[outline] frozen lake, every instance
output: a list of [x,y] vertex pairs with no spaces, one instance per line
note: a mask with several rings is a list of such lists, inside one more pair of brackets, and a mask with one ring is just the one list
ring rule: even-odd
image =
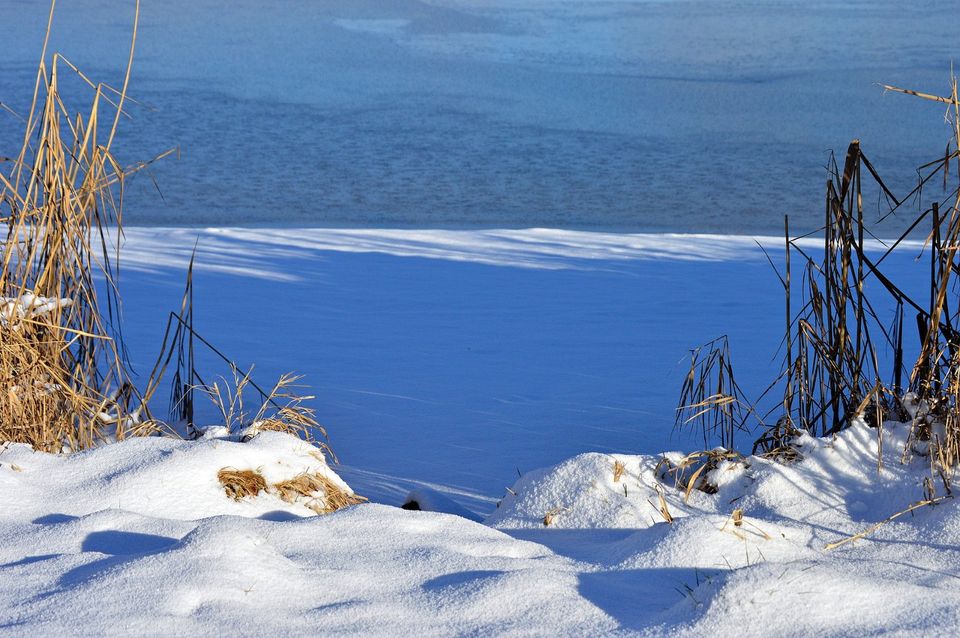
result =
[[[950,63],[960,52],[954,31],[960,3],[951,2],[832,2],[465,0],[353,0],[198,2],[145,0],[131,92],[141,103],[123,130],[120,158],[129,163],[179,145],[180,157],[157,165],[151,178],[134,179],[127,201],[127,224],[268,224],[333,226],[532,227],[756,233],[778,233],[786,213],[799,231],[819,224],[826,165],[831,148],[842,154],[851,138],[860,137],[867,154],[900,190],[914,179],[914,168],[943,150],[948,135],[939,106],[882,92],[879,81],[935,92],[945,91]],[[133,15],[132,1],[59,2],[53,46],[98,79],[120,85]],[[46,17],[45,2],[0,2],[8,24],[0,65],[0,102],[25,112]],[[16,148],[18,121],[0,111],[0,149]]]

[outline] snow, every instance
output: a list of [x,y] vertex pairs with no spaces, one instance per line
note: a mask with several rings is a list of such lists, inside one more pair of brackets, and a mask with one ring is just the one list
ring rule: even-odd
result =
[[[158,635],[235,632],[246,636],[283,631],[301,635],[321,631],[380,634],[426,628],[429,633],[454,633],[481,628],[505,629],[569,616],[568,632],[614,626],[601,612],[575,594],[576,573],[570,562],[533,543],[524,542],[460,517],[372,505],[318,518],[304,506],[264,493],[237,501],[227,496],[216,477],[222,467],[259,470],[269,483],[320,470],[348,490],[316,455],[317,449],[289,435],[265,431],[243,444],[225,436],[222,429],[211,428],[199,442],[159,438],[132,439],[69,455],[38,454],[22,444],[6,445],[0,457],[0,632],[85,635]],[[447,610],[438,618],[431,618],[436,607]]]
[[73,518],[112,508],[141,516],[182,520],[221,515],[262,516],[278,510],[297,516],[313,515],[313,511],[301,503],[287,504],[274,494],[262,493],[256,498],[237,501],[227,498],[217,478],[219,469],[256,470],[270,484],[290,479],[304,473],[320,473],[348,492],[349,488],[328,466],[317,448],[291,436],[269,431],[263,432],[241,444],[236,436],[228,436],[224,428],[208,428],[203,438],[195,442],[169,438],[132,438],[121,443],[104,445],[91,451],[59,455],[35,452],[26,444],[4,444],[0,457],[3,470],[2,488],[8,501],[4,504],[4,513],[27,521],[46,516]]
[[[302,373],[342,466],[338,470],[363,496],[398,506],[418,486],[440,491],[477,515],[486,515],[519,473],[523,474],[584,452],[638,454],[703,446],[700,438],[672,432],[678,391],[688,367],[689,349],[723,334],[729,335],[738,382],[754,398],[777,374],[783,310],[780,284],[754,238],[710,235],[621,234],[550,229],[496,230],[261,228],[153,228],[127,227],[120,282],[124,297],[124,328],[135,369],[145,376],[156,360],[168,311],[180,308],[184,273],[195,245],[195,323],[198,331],[245,369],[255,364],[254,379],[266,387],[284,372]],[[920,245],[909,244],[885,261],[900,288],[909,291],[926,281],[923,263],[913,262]],[[198,363],[208,379],[230,372],[201,348]],[[776,264],[782,263],[782,238],[758,237]],[[197,402],[209,420],[216,416],[210,406]],[[815,251],[816,239],[802,243],[805,251]]]
[[[664,455],[676,465],[698,442],[669,432],[685,348],[730,327],[734,356],[746,363],[740,384],[765,379],[778,338],[780,290],[763,254],[751,238],[599,233],[554,230],[128,229],[121,254],[125,328],[134,364],[150,367],[164,312],[179,303],[184,268],[199,235],[196,276],[197,326],[228,351],[258,362],[257,376],[292,369],[306,372],[318,395],[316,407],[343,465],[327,466],[308,443],[272,431],[244,441],[215,427],[194,443],[166,438],[131,439],[70,455],[46,455],[15,444],[0,450],[0,634],[147,635],[275,634],[570,635],[857,635],[867,633],[950,635],[959,621],[955,566],[960,558],[960,515],[950,499],[889,522],[866,538],[827,551],[826,545],[860,532],[921,499],[930,461],[917,451],[901,463],[906,427],[885,424],[883,467],[876,469],[876,432],[861,423],[833,438],[798,440],[803,461],[785,466],[760,458],[728,459],[704,476],[717,493],[678,489],[660,461]],[[287,503],[270,491],[234,501],[215,479],[223,467],[259,470],[269,483],[316,471],[374,501],[319,517],[302,502]],[[925,262],[914,263],[916,244],[887,262],[905,287],[922,280]],[[780,239],[758,237],[777,264]],[[673,523],[658,512],[661,494]],[[416,499],[422,512],[398,507]]]
[[60,308],[69,307],[74,302],[70,299],[62,299],[39,296],[27,292],[17,297],[0,297],[0,325],[6,326],[13,320],[31,319],[48,314]]
[[[506,635],[662,634],[833,635],[874,632],[947,634],[958,621],[955,564],[960,555],[960,515],[951,500],[882,526],[870,538],[830,551],[824,545],[855,533],[920,498],[927,459],[898,463],[907,426],[886,423],[884,468],[875,469],[876,432],[861,423],[827,441],[805,437],[797,443],[804,460],[787,466],[754,457],[717,473],[734,473],[735,480],[720,480],[717,494],[693,491],[688,499],[666,480],[661,489],[675,518],[669,525],[653,509],[656,456],[585,454],[521,478],[485,525],[456,515],[367,503],[322,516],[267,494],[234,502],[215,481],[220,466],[259,467],[270,480],[308,469],[324,469],[305,443],[287,435],[265,432],[245,443],[221,438],[217,429],[195,443],[164,438],[131,439],[73,455],[36,454],[22,445],[8,445],[0,456],[0,634],[143,635],[275,634],[440,635],[491,633]],[[559,504],[566,507],[545,527],[542,515]],[[617,482],[612,481],[615,459],[627,466]],[[745,512],[740,527],[731,520],[734,507]]]

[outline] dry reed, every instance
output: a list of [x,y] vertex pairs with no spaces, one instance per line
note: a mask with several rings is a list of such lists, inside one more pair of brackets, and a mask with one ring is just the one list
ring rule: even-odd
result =
[[[0,441],[26,442],[43,451],[77,450],[130,436],[174,432],[173,428],[152,418],[148,406],[172,358],[176,356],[171,398],[174,423],[185,423],[189,438],[199,435],[194,422],[194,390],[199,387],[216,404],[225,425],[232,430],[245,429],[249,437],[263,430],[282,430],[313,441],[315,436],[327,437],[307,402],[314,398],[297,392],[299,377],[285,374],[268,393],[193,329],[193,258],[187,273],[187,284],[179,313],[171,313],[160,356],[142,395],[132,380],[119,327],[121,301],[117,280],[124,185],[130,175],[176,150],[130,167],[122,167],[111,151],[126,104],[139,18],[138,0],[122,89],[95,83],[58,52],[46,58],[55,6],[52,1],[31,104],[26,114],[22,146],[13,158],[0,158],[0,225],[7,233],[0,245]],[[207,385],[196,371],[194,347],[196,339],[230,364],[233,381]],[[70,112],[60,92],[64,74],[75,76],[93,93],[90,108],[83,113]],[[249,414],[244,408],[244,390],[249,387],[257,391],[262,399]],[[332,457],[326,442],[316,444]]]
[[[747,417],[755,416],[761,431],[752,451],[787,462],[802,457],[792,442],[802,431],[818,436],[833,434],[860,420],[877,429],[878,465],[883,445],[883,421],[893,419],[911,422],[911,449],[929,453],[934,471],[943,475],[945,487],[960,461],[960,304],[955,294],[956,276],[960,268],[960,172],[951,173],[951,164],[960,168],[960,102],[956,77],[947,98],[888,86],[884,88],[946,105],[954,139],[941,156],[920,167],[918,184],[907,194],[898,198],[881,178],[856,139],[849,144],[842,166],[832,162],[826,188],[822,254],[809,255],[790,234],[789,221],[785,220],[785,272],[778,276],[784,289],[785,306],[784,365],[780,377],[761,395],[761,399],[778,386],[784,391],[778,406],[761,420],[734,380],[727,341],[723,338],[694,351],[693,362],[682,389],[677,424],[698,426],[706,438],[717,437],[725,447],[732,448],[735,433],[748,429]],[[913,298],[897,285],[895,275],[883,269],[883,262],[925,224],[929,274],[926,298]],[[867,253],[866,243],[873,235],[865,220],[864,189],[868,187],[887,208],[880,221],[916,202],[918,212],[909,226],[879,257]],[[762,425],[776,410],[781,413],[771,426]],[[932,186],[942,181],[942,195],[936,195]],[[879,311],[887,305],[894,309],[890,315]],[[910,352],[918,353],[910,366]],[[917,337],[910,338],[912,323]]]
[[345,491],[325,475],[321,473],[302,473],[293,478],[273,484],[272,488],[283,501],[290,503],[300,502],[318,514],[327,514],[349,506],[366,502],[366,498]]
[[684,501],[689,500],[690,495],[694,489],[711,495],[718,491],[717,485],[711,482],[711,474],[725,462],[736,464],[745,464],[744,458],[739,453],[721,448],[711,450],[691,453],[675,463],[666,457],[662,457],[654,471],[659,480],[673,479],[674,488],[684,490]]
[[[122,223],[121,207],[124,179],[147,164],[123,168],[111,152],[126,97],[135,42],[136,18],[129,59],[121,91],[91,81],[59,53],[46,58],[50,29],[48,25],[30,109],[26,117],[22,147],[0,175],[0,222],[6,230],[0,254],[0,440],[24,441],[43,451],[79,450],[101,441],[152,432],[156,428],[124,362],[122,341],[115,327],[120,303],[116,285],[116,257],[111,253]],[[93,91],[92,103],[85,114],[71,112],[62,99],[60,88],[63,73],[78,75]]]

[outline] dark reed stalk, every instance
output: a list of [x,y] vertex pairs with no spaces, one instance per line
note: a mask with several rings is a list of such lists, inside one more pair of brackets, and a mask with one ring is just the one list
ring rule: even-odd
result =
[[[789,219],[784,219],[786,274],[781,278],[785,301],[784,368],[776,383],[784,383],[780,418],[760,432],[753,451],[791,459],[797,455],[784,453],[799,431],[821,436],[836,433],[859,420],[877,428],[878,451],[882,450],[885,418],[912,419],[912,439],[929,443],[931,460],[945,478],[960,464],[960,335],[954,327],[958,322],[955,275],[960,270],[960,102],[955,78],[949,98],[889,87],[884,88],[947,105],[954,139],[941,157],[919,168],[928,171],[906,197],[897,198],[864,154],[859,139],[850,142],[841,171],[833,159],[826,185],[822,253],[818,258],[807,254],[790,235]],[[706,438],[718,437],[723,445],[731,448],[735,431],[746,429],[746,415],[756,414],[734,381],[725,338],[694,350],[691,367],[682,387],[677,425],[697,424]],[[930,224],[925,248],[929,250],[928,298],[921,302],[909,296],[880,265],[924,222]],[[866,238],[872,235],[864,219],[863,195],[866,177],[890,207],[880,221],[900,210],[909,199],[921,204],[907,230],[875,261],[867,255]],[[930,201],[923,187],[940,174],[948,192],[953,160],[958,167],[957,184],[944,201]],[[915,312],[917,340],[911,344],[905,329],[906,311]],[[795,257],[802,263],[802,286],[791,285]],[[918,351],[908,381],[904,381],[907,350]],[[879,317],[876,308],[893,307],[892,316]]]

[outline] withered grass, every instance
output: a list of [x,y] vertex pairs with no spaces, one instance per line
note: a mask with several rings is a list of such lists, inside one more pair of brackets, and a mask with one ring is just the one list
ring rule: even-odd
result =
[[319,514],[327,514],[349,506],[364,503],[368,499],[345,491],[325,475],[321,473],[302,473],[293,478],[273,484],[272,488],[283,501],[290,503],[301,502],[309,508]]
[[237,501],[255,497],[262,492],[274,494],[287,503],[300,503],[319,514],[327,514],[349,506],[367,502],[365,498],[344,490],[324,474],[319,472],[304,472],[290,479],[270,484],[258,470],[225,467],[218,472],[217,477],[227,496]]
[[[50,29],[49,21],[31,105],[25,117],[23,144],[14,157],[3,160],[0,172],[0,224],[6,232],[0,251],[0,440],[22,441],[44,451],[78,450],[105,440],[152,432],[157,429],[131,379],[118,330],[119,306],[115,248],[122,224],[121,206],[124,180],[147,164],[123,168],[111,151],[126,98],[135,41],[134,34],[122,90],[93,83],[59,53],[46,58]],[[64,73],[78,75],[92,90],[92,103],[85,113],[73,113],[63,101],[60,88]]]
[[220,470],[217,475],[218,480],[229,497],[235,500],[257,496],[261,491],[267,491],[267,482],[259,471],[247,469],[239,469],[226,467]]
[[626,468],[625,463],[619,460],[614,460],[613,467],[613,482],[619,482],[622,477],[624,473]]
[[[733,449],[739,434],[759,430],[752,452],[784,463],[803,459],[795,443],[798,435],[831,436],[860,421],[876,430],[877,468],[882,469],[885,421],[909,422],[910,435],[902,457],[918,453],[929,457],[932,477],[925,481],[923,499],[856,535],[828,545],[828,550],[867,536],[892,519],[952,497],[951,482],[960,465],[960,304],[957,294],[960,268],[960,103],[957,78],[953,76],[947,97],[885,85],[884,89],[945,105],[952,138],[942,155],[919,167],[916,187],[898,198],[882,179],[856,139],[849,144],[842,166],[831,160],[824,201],[823,249],[819,255],[808,254],[790,233],[789,219],[785,219],[785,271],[776,273],[784,289],[785,311],[783,372],[760,396],[760,400],[779,387],[783,394],[776,407],[761,418],[745,398],[733,376],[728,343],[722,338],[694,350],[690,369],[681,391],[677,427],[698,427],[706,439],[719,437],[724,448]],[[913,297],[897,284],[897,273],[883,264],[892,253],[904,250],[904,240],[918,233],[925,235],[921,266],[928,269],[926,290]],[[876,238],[865,216],[864,189],[875,194],[883,210],[879,222],[893,215],[910,215],[908,228],[878,255],[866,250],[867,241]],[[681,463],[696,468],[668,467],[677,476],[676,484],[687,491],[700,485],[706,464]]]
[[[6,231],[0,243],[0,441],[23,442],[47,452],[73,451],[132,436],[175,432],[181,423],[187,423],[186,436],[199,436],[194,419],[193,391],[199,387],[217,406],[224,424],[233,431],[281,430],[313,441],[332,458],[325,434],[308,402],[314,398],[298,390],[300,377],[284,374],[270,391],[264,390],[193,329],[193,259],[187,273],[187,285],[180,313],[171,313],[161,355],[142,393],[136,388],[120,330],[119,246],[123,225],[122,205],[125,183],[129,176],[176,150],[172,149],[150,161],[124,167],[111,151],[130,98],[127,93],[134,56],[139,16],[137,1],[125,74],[120,90],[92,80],[60,53],[47,54],[56,2],[52,1],[30,108],[22,117],[24,129],[21,148],[9,158],[0,154],[0,231]],[[196,369],[194,355],[195,338],[229,363],[234,379],[206,385]],[[148,406],[174,354],[178,357],[172,381],[173,427],[153,418]],[[91,94],[90,106],[83,112],[71,111],[60,90],[67,77],[77,79]],[[248,411],[243,404],[244,388],[254,388],[262,399]]]

